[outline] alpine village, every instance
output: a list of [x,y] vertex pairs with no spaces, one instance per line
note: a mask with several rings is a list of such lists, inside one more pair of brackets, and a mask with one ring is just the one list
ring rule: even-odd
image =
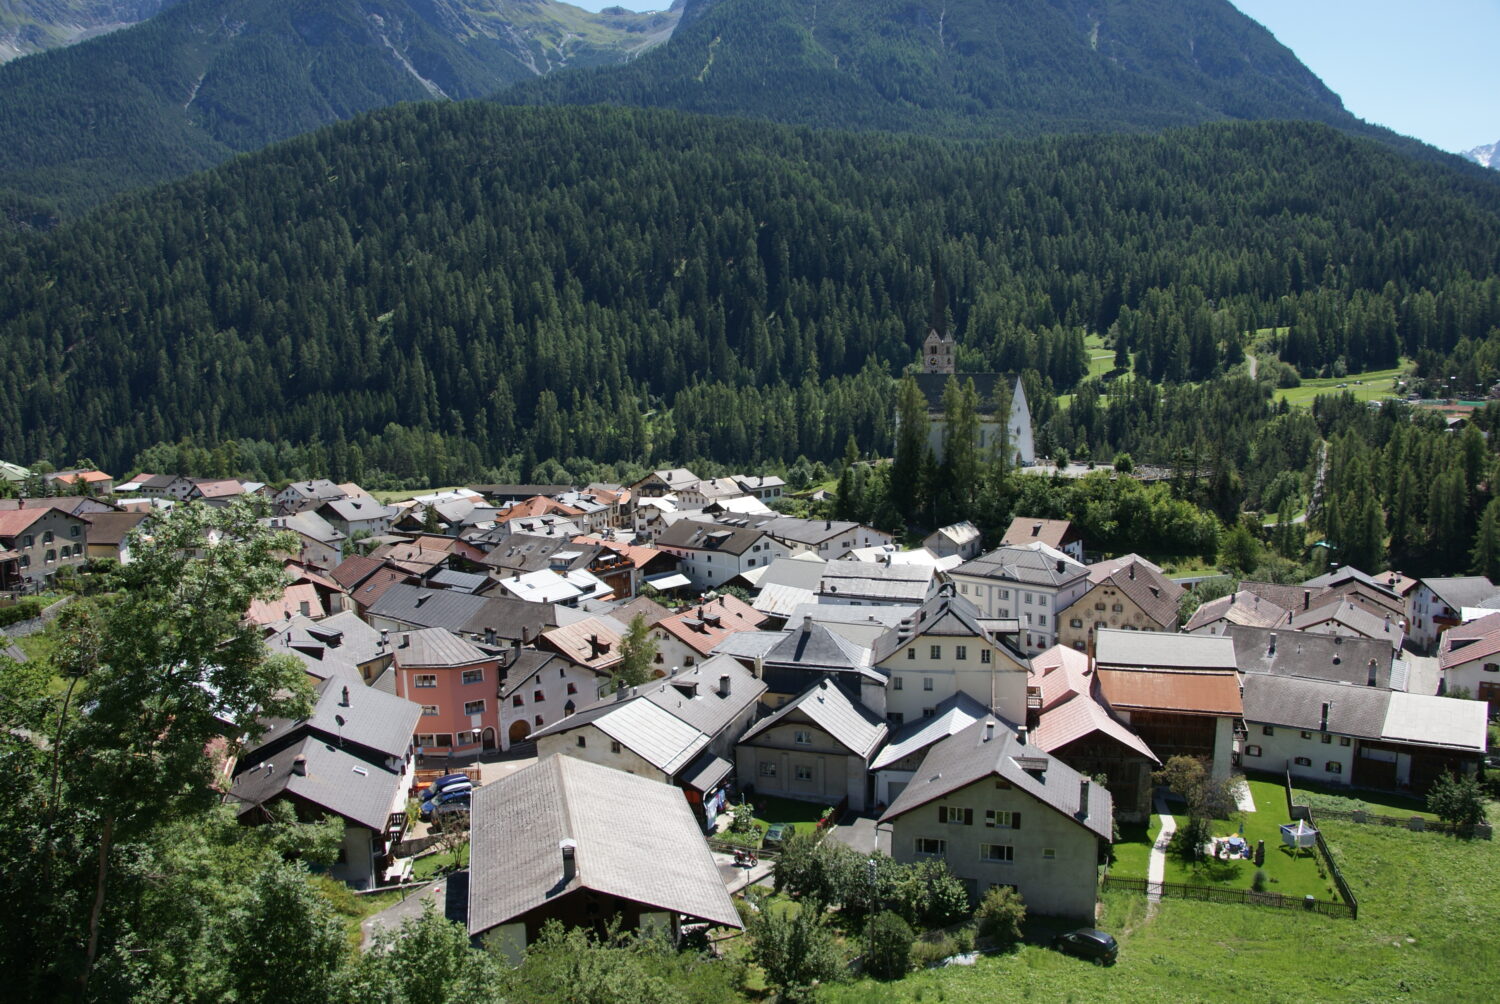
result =
[[1358,117],[1250,9],[1224,0],[679,0],[655,13],[542,0],[17,0],[0,5],[0,965],[6,1001],[464,1004],[981,1001],[1482,1001],[1500,999],[1500,853],[1491,828],[1500,812],[1500,172]]

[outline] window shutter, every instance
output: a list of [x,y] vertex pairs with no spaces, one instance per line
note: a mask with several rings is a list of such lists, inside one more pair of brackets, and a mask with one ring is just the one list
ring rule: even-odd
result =
[[964,825],[972,825],[973,821],[973,810],[967,807],[964,811]]
[[1021,827],[1021,814],[1018,812],[1012,812],[1012,829],[1018,829]]

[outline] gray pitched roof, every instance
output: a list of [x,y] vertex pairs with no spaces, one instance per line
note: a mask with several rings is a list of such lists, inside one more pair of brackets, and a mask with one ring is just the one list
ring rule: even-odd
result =
[[240,760],[253,762],[285,742],[287,737],[310,732],[326,741],[347,747],[359,747],[389,757],[404,758],[421,714],[421,705],[366,686],[358,676],[341,672],[321,682],[316,688],[317,698],[311,715],[301,720],[269,719],[257,746],[246,752]]
[[1299,631],[1308,630],[1318,625],[1333,622],[1368,638],[1381,640],[1394,647],[1399,647],[1404,633],[1400,626],[1389,617],[1376,614],[1367,608],[1345,600],[1323,605],[1295,615],[1289,627]]
[[766,665],[802,669],[812,669],[845,672],[868,670],[871,664],[871,653],[813,620],[808,614],[800,624],[793,624],[784,637],[767,651],[764,657]]
[[[308,736],[237,773],[230,790],[237,800],[240,817],[254,811],[259,804],[282,795],[289,795],[375,831],[384,829],[405,775],[369,762],[316,736]],[[306,775],[298,775],[292,768],[298,756],[306,757]]]
[[[567,756],[554,756],[476,790],[472,797],[468,930],[473,936],[516,918],[582,888],[725,926],[742,926],[693,813],[678,788]],[[575,842],[576,873],[571,882],[563,885],[560,843],[566,839]]]
[[[532,734],[535,738],[564,733],[584,725],[593,725],[667,774],[678,775],[727,728],[761,698],[767,687],[731,658],[722,655],[668,678],[607,696]],[[721,678],[729,677],[729,694],[720,693]]]
[[1047,545],[1032,544],[1023,546],[1003,546],[969,561],[954,570],[954,574],[978,577],[1039,587],[1058,588],[1088,576],[1088,568],[1052,549],[1043,550]]
[[[1245,677],[1242,697],[1246,722],[1313,731],[1323,731],[1367,739],[1381,739],[1392,692],[1388,690],[1290,677],[1253,674]],[[1327,729],[1322,728],[1322,706],[1328,704]]]
[[1157,632],[1142,632],[1114,629],[1099,629],[1096,634],[1095,656],[1098,665],[1108,667],[1131,667],[1159,669],[1237,669],[1235,647],[1229,639],[1219,636],[1172,634]]
[[388,589],[368,607],[368,614],[399,621],[418,627],[438,627],[455,632],[463,630],[469,622],[481,612],[487,602],[485,598],[451,590],[426,588],[406,583],[398,583]]
[[850,597],[888,602],[920,602],[928,597],[936,572],[934,566],[913,564],[889,564],[851,560],[828,561],[823,567],[818,589],[819,594],[834,597]]
[[867,760],[889,733],[888,725],[863,705],[849,698],[842,689],[824,679],[749,729],[740,741],[744,743],[796,714],[802,715],[856,755]]
[[326,678],[341,673],[357,673],[358,667],[383,655],[380,633],[360,619],[351,611],[345,611],[319,621],[300,616],[275,624],[265,642],[273,653],[290,654],[300,659],[311,675]]
[[1086,777],[1036,747],[1022,744],[1005,721],[990,715],[931,747],[914,777],[880,819],[886,822],[988,777],[998,776],[1106,840],[1111,838],[1113,805],[1109,792],[1096,782],[1089,785],[1087,806],[1080,803],[1081,783]]
[[859,522],[805,519],[787,516],[780,516],[761,522],[758,527],[780,540],[802,544],[813,545],[832,540],[847,533],[857,532],[862,526]]
[[1456,611],[1466,606],[1478,606],[1497,593],[1496,587],[1488,578],[1481,576],[1468,576],[1469,577],[1424,578],[1423,582],[1440,600]]
[[920,719],[905,724],[891,736],[889,741],[869,766],[872,771],[887,767],[956,733],[985,718],[989,711],[984,705],[961,690],[938,705],[932,717]]
[[1285,630],[1232,625],[1224,633],[1233,643],[1238,667],[1242,673],[1287,676],[1364,686],[1368,683],[1371,663],[1374,664],[1376,686],[1386,689],[1393,686],[1393,651],[1385,641]]
[[684,519],[675,523],[662,532],[655,543],[658,548],[681,548],[690,550],[719,552],[740,555],[767,536],[760,530],[747,527],[733,527]]
[[395,661],[404,668],[436,668],[460,666],[490,660],[491,656],[476,646],[444,629],[436,628],[403,633],[394,648]]
[[987,640],[1007,650],[1013,659],[1024,666],[1027,658],[1016,650],[1013,643],[993,630],[993,626],[1016,622],[986,621],[972,602],[963,597],[950,594],[951,586],[913,610],[894,628],[880,638],[872,653],[872,661],[878,665],[907,643],[924,636],[956,637],[972,637]]

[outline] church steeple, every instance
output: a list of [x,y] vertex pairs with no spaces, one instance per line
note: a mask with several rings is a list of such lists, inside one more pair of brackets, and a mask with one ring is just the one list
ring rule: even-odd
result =
[[956,374],[956,342],[947,331],[947,296],[940,261],[934,253],[932,266],[933,272],[932,298],[929,330],[923,345],[922,363],[925,373]]

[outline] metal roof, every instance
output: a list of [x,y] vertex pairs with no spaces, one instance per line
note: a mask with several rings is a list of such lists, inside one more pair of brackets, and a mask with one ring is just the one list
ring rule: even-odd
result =
[[[584,889],[725,926],[742,926],[692,811],[679,788],[567,756],[553,756],[476,790],[472,796],[470,875],[467,927],[472,936],[516,919],[567,894]],[[575,876],[563,884],[561,842],[574,844]]]
[[1102,667],[1136,667],[1154,669],[1211,670],[1237,668],[1234,644],[1227,637],[1132,631],[1106,628],[1096,631],[1095,653],[1096,663]]
[[1334,635],[1231,625],[1224,634],[1234,643],[1238,667],[1242,673],[1287,676],[1364,686],[1370,684],[1372,669],[1376,686],[1395,689],[1393,677],[1393,653],[1390,645],[1382,640],[1342,637]]
[[880,770],[964,729],[986,717],[988,709],[981,703],[961,690],[945,700],[935,708],[933,716],[907,723],[891,736],[890,740],[871,763],[870,770]]
[[848,697],[841,688],[824,679],[783,706],[775,713],[752,726],[741,739],[742,743],[750,742],[754,737],[797,714],[805,717],[857,756],[867,760],[889,733],[887,724],[862,705]]
[[1392,692],[1380,737],[1389,741],[1441,747],[1480,754],[1486,751],[1488,722],[1486,702]]
[[1115,708],[1168,711],[1183,714],[1222,717],[1239,717],[1243,712],[1237,673],[1220,671],[1204,672],[1177,669],[1163,670],[1115,670],[1100,668],[1096,670],[1104,698]]
[[1040,542],[1018,546],[1003,546],[959,566],[953,574],[1011,582],[1037,587],[1058,588],[1088,576],[1088,568],[1062,552]]
[[495,658],[472,644],[444,629],[435,628],[402,633],[394,642],[393,650],[395,662],[402,668],[441,668],[473,665],[482,662],[490,661]]
[[[1378,741],[1382,736],[1392,695],[1390,690],[1288,677],[1252,675],[1245,678],[1243,719],[1251,723],[1284,727],[1308,731],[1321,731]],[[1322,714],[1325,704],[1329,710],[1325,729]]]
[[1090,783],[1086,805],[1081,800],[1082,784],[1088,778],[1035,746],[1021,743],[1008,724],[992,716],[988,716],[931,747],[914,777],[880,819],[888,822],[906,813],[991,776],[997,776],[1104,839],[1111,840],[1113,807],[1111,795],[1103,785]]
[[[237,809],[240,816],[253,811],[259,804],[285,794],[331,812],[361,826],[377,831],[384,830],[404,779],[404,775],[369,762],[318,737],[308,736],[236,774],[230,790],[239,803]],[[306,757],[306,775],[294,773],[293,765],[298,756]]]

